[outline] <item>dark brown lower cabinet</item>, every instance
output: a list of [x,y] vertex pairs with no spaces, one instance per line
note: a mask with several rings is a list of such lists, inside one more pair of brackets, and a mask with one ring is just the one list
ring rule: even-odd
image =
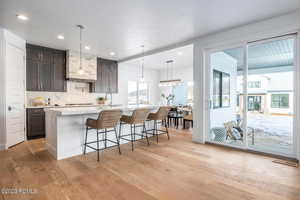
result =
[[41,108],[28,108],[27,111],[27,139],[31,139],[45,137],[45,113],[43,109]]

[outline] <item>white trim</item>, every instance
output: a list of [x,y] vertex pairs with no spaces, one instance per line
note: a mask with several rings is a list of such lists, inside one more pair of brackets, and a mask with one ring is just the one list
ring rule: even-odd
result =
[[5,146],[6,140],[6,95],[5,97],[6,91],[6,78],[5,73],[6,75],[5,66],[5,44],[6,44],[5,40],[4,29],[0,28],[0,72],[0,107],[0,131],[1,129],[0,136],[0,140],[5,144],[1,144],[4,145],[0,148],[6,149],[6,144]]
[[299,30],[297,36],[296,34],[295,45],[295,49],[294,56],[295,54],[294,77],[294,128],[293,126],[294,130],[293,131],[295,144],[294,145],[294,149],[297,159],[300,160],[300,131],[299,133],[300,125],[300,37],[300,32]]
[[6,148],[5,144],[0,144],[0,151],[3,150],[7,149]]

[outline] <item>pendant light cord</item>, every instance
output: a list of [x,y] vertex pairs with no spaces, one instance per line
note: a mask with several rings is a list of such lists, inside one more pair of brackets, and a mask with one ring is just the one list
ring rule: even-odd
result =
[[80,70],[82,70],[82,27],[78,27],[80,28]]
[[143,58],[145,58],[144,45],[142,45],[142,56],[143,54],[142,63],[142,77],[140,78],[144,79],[144,63],[145,59]]

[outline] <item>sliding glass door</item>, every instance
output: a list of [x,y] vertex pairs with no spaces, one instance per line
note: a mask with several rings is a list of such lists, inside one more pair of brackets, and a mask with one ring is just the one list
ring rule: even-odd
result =
[[251,43],[248,44],[248,101],[247,126],[251,131],[248,142],[248,148],[254,150],[283,155],[292,157],[295,156],[293,146],[294,142],[293,139],[294,91],[294,57],[295,41],[294,37],[289,37],[285,38],[279,38]]
[[209,75],[210,79],[209,83],[210,87],[209,133],[207,139],[209,142],[243,148],[291,157],[295,157],[294,148],[293,124],[294,108],[294,66],[295,36],[289,36],[249,43],[240,46],[240,47],[224,49],[210,52],[209,57]]
[[210,54],[210,75],[211,79],[210,84],[210,97],[211,101],[210,106],[210,130],[209,141],[220,144],[243,147],[245,142],[244,131],[245,127],[244,126],[244,99],[245,89],[243,85],[245,70],[245,62],[244,64],[245,51],[243,47],[236,47],[238,48],[226,49],[214,52]]

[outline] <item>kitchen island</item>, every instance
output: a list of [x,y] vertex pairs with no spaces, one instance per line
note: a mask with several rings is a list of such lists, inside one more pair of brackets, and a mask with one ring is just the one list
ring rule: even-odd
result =
[[[49,152],[58,160],[68,158],[74,156],[83,154],[83,147],[86,127],[85,124],[87,118],[97,119],[100,112],[104,110],[115,109],[119,109],[123,110],[123,114],[130,115],[134,109],[141,108],[149,108],[151,112],[155,112],[158,108],[158,106],[148,105],[140,105],[136,106],[107,106],[83,107],[61,108],[45,108],[46,124],[46,147]],[[89,141],[96,141],[96,130],[94,135],[92,133],[93,129],[89,135]],[[130,130],[127,126],[122,126],[122,134],[128,134]],[[107,134],[108,139],[115,140],[114,134]],[[150,129],[151,124],[148,122],[146,123],[147,129]],[[108,146],[112,146],[116,144],[108,142]],[[87,147],[87,152],[94,151],[88,148]],[[125,141],[120,141],[121,143],[125,143]],[[103,145],[101,142],[99,146]]]

